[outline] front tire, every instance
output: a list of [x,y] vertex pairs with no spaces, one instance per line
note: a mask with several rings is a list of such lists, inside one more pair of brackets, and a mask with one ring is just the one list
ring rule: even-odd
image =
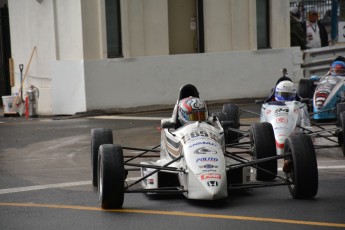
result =
[[99,167],[98,175],[99,183],[98,189],[99,197],[100,202],[103,209],[117,209],[122,208],[124,200],[124,184],[125,176],[124,165],[124,161],[122,147],[118,145],[109,144],[105,144],[100,146],[99,152],[100,152],[98,161]]
[[113,138],[112,129],[96,128],[91,130],[91,157],[92,177],[92,185],[96,187],[98,186],[97,175],[98,159],[98,155],[99,147],[103,144],[113,144]]
[[289,187],[290,195],[295,199],[306,199],[315,197],[317,193],[318,189],[318,176],[317,161],[313,144],[311,139],[308,135],[302,134],[298,134],[290,137],[286,139],[284,149],[284,154],[291,153],[291,157],[284,160],[290,160],[290,172],[287,172],[286,175],[287,179],[290,179],[292,183]]
[[[276,147],[275,143],[274,132],[271,124],[266,122],[251,124],[250,131],[251,147],[253,151],[253,159],[259,159],[271,157],[276,156]],[[261,181],[270,181],[276,178],[277,172],[277,160],[272,160],[257,164],[256,175],[256,180]],[[271,172],[269,173],[265,171]]]

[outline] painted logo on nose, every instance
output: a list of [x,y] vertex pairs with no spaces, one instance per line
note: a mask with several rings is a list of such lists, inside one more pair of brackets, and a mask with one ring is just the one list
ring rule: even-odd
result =
[[216,154],[217,152],[218,151],[208,149],[204,147],[202,147],[197,149],[193,152],[196,154],[208,154],[206,153],[212,154]]
[[200,157],[202,158],[197,158],[196,163],[201,162],[217,162],[218,160],[218,158],[212,157]]

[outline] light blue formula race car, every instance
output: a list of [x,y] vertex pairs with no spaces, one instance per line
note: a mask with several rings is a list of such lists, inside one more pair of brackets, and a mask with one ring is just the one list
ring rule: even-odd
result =
[[337,120],[339,124],[340,113],[345,111],[345,62],[343,61],[343,57],[339,57],[334,60],[331,66],[330,70],[324,77],[313,76],[309,79],[301,79],[299,83],[298,90],[298,94],[303,98],[307,98],[311,100],[308,104],[310,113],[312,112],[311,116],[315,121]]

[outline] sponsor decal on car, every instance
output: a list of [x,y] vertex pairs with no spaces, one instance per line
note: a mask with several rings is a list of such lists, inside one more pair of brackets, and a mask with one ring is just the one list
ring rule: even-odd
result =
[[266,115],[269,115],[271,112],[271,110],[269,109],[266,110]]
[[210,173],[208,174],[204,174],[200,176],[201,180],[210,179],[221,179],[221,175],[219,174]]
[[288,114],[289,110],[288,108],[279,108],[275,110],[275,115],[276,117],[281,116],[286,116]]
[[289,128],[290,127],[282,126],[278,126],[273,128],[275,129],[273,130],[288,130]]
[[194,143],[190,145],[189,144],[189,148],[195,147],[201,145],[208,145],[218,147],[218,145],[212,142],[206,141],[202,141],[200,142]]
[[276,119],[276,123],[288,123],[288,118],[286,117],[277,117]]
[[218,166],[210,164],[206,164],[204,165],[200,165],[199,168],[209,169],[218,168]]
[[208,170],[203,169],[202,171],[202,175],[204,173],[216,172],[218,170],[210,169],[206,169]]
[[216,181],[208,181],[207,184],[209,187],[217,187],[218,186],[218,182]]
[[212,157],[200,157],[202,158],[197,158],[196,161],[196,163],[201,162],[217,162],[218,160],[218,158]]
[[206,147],[203,147],[199,148],[194,151],[194,154],[217,154],[217,151],[205,148]]

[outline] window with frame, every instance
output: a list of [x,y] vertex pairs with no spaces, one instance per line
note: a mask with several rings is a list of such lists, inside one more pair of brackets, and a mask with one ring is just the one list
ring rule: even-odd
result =
[[269,31],[269,0],[256,0],[256,5],[257,25],[257,49],[264,49],[271,48],[270,46]]
[[106,25],[107,47],[107,57],[110,58],[114,58],[123,57],[122,50],[121,28],[121,17],[120,4],[120,0],[105,0],[106,21]]

